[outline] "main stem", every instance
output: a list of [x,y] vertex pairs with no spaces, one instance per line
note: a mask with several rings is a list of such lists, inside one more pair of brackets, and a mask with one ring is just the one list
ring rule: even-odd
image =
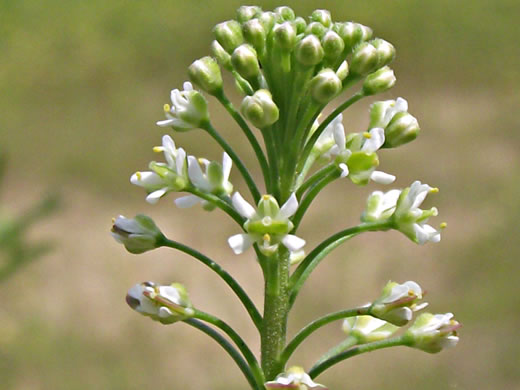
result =
[[284,349],[286,340],[287,317],[289,309],[289,254],[287,250],[280,246],[280,249],[272,256],[268,257],[265,278],[265,287],[264,310],[263,324],[261,334],[261,364],[267,381],[272,380],[283,370],[283,365],[280,361],[280,357]]

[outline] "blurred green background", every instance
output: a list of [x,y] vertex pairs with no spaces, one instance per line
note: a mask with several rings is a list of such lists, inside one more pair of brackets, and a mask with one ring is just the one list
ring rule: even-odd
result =
[[[108,235],[112,215],[150,214],[168,236],[194,246],[216,258],[240,280],[260,305],[262,287],[260,272],[251,254],[234,257],[225,242],[237,230],[219,211],[209,214],[198,208],[182,211],[174,208],[171,195],[154,207],[144,203],[144,192],[129,184],[129,176],[154,158],[151,148],[159,143],[164,130],[155,126],[171,89],[179,87],[186,78],[186,68],[193,60],[209,53],[212,26],[234,16],[239,1],[118,1],[0,0],[0,147],[8,151],[10,164],[0,206],[15,213],[50,188],[61,188],[65,205],[60,214],[32,230],[32,237],[51,239],[57,244],[53,253],[27,267],[0,286],[0,388],[5,389],[243,389],[247,385],[229,358],[210,340],[183,324],[164,327],[132,312],[123,301],[127,288],[146,279],[161,282],[180,281],[188,287],[194,304],[229,321],[258,349],[259,342],[245,313],[228,289],[207,270],[183,255],[163,249],[137,257],[127,253]],[[433,356],[407,349],[386,350],[349,360],[317,378],[332,389],[457,389],[461,390],[520,389],[520,342],[517,334],[520,323],[519,255],[520,141],[518,106],[520,102],[520,50],[517,21],[520,10],[519,0],[398,0],[359,1],[285,1],[302,17],[316,8],[329,8],[335,21],[353,20],[372,27],[377,35],[395,44],[398,54],[393,66],[399,81],[396,87],[378,99],[405,97],[424,131],[413,144],[381,154],[382,170],[398,174],[397,186],[404,186],[417,178],[442,190],[426,202],[437,205],[448,226],[439,245],[416,246],[396,232],[363,236],[336,250],[312,276],[297,302],[289,326],[291,334],[318,315],[367,302],[374,298],[387,280],[416,280],[427,289],[432,312],[452,311],[463,325],[459,347]],[[310,248],[334,231],[356,223],[368,192],[378,187],[357,188],[342,180],[326,189],[307,215],[302,232]],[[338,323],[322,330],[297,352],[293,363],[309,367],[315,359],[342,337]],[[197,131],[175,135],[176,142],[193,154],[217,159],[221,153],[212,141]],[[212,117],[222,133],[229,137],[247,162],[253,160],[242,135],[212,99]],[[346,114],[346,130],[359,132],[367,123],[368,102],[364,100]],[[257,4],[268,10],[285,3],[262,1]],[[234,171],[236,188],[242,188]]]

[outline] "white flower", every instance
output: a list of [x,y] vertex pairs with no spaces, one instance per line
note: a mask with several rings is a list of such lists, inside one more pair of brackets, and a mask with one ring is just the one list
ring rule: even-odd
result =
[[428,303],[424,302],[420,304],[417,303],[423,298],[423,291],[417,283],[412,281],[408,281],[402,284],[394,282],[388,282],[384,288],[380,297],[370,307],[370,314],[396,325],[402,326],[408,323],[412,318],[413,313],[426,307]]
[[[339,151],[338,146],[336,143],[336,139],[342,136],[345,140],[344,127],[342,123],[343,117],[341,113],[328,124],[318,138],[316,142],[313,147],[313,151],[316,155],[325,157],[326,158],[337,155]],[[316,121],[314,128],[315,131],[320,124]]]
[[243,227],[247,233],[234,235],[229,238],[228,242],[235,254],[241,254],[254,243],[258,243],[260,251],[267,255],[271,255],[277,250],[280,243],[289,249],[290,252],[297,252],[301,250],[305,244],[304,240],[294,235],[288,234],[294,227],[289,218],[294,215],[298,207],[298,201],[293,193],[281,208],[275,198],[270,195],[264,195],[260,200],[258,204],[257,210],[251,205],[237,192],[232,196],[232,204],[236,211],[242,216],[247,219]]
[[429,313],[423,313],[417,318],[415,322],[407,331],[404,336],[409,342],[412,347],[431,353],[436,353],[445,348],[455,347],[459,340],[456,331],[461,326],[453,317],[453,313],[439,314],[434,315]]
[[157,203],[160,198],[170,191],[181,191],[188,184],[186,168],[186,154],[183,148],[176,148],[174,141],[169,135],[162,136],[162,146],[153,147],[155,152],[163,152],[167,163],[160,163],[152,162],[150,165],[151,171],[137,172],[131,176],[130,180],[132,184],[143,187],[149,193],[146,198],[147,202],[153,204]]
[[[194,156],[188,156],[188,175],[192,185],[201,191],[221,196],[229,196],[233,190],[233,186],[229,181],[229,177],[232,166],[232,161],[228,154],[224,151],[221,165],[215,161],[211,162],[205,159],[201,159],[197,160]],[[206,208],[211,209],[211,204],[195,195],[188,195],[175,200],[176,205],[181,208],[188,208],[200,202]],[[204,165],[205,172],[202,171],[200,164]]]
[[395,210],[396,204],[401,192],[401,190],[394,189],[387,192],[375,191],[370,194],[367,200],[367,205],[362,217],[362,221],[369,222],[384,221],[391,217]]
[[317,389],[321,389],[328,390],[325,386],[315,383],[310,377],[302,368],[297,366],[294,366],[289,368],[286,372],[277,376],[276,380],[267,382],[266,381],[265,385],[267,389],[279,389],[281,388],[298,390]]
[[158,240],[162,235],[152,219],[144,215],[138,215],[134,218],[130,219],[120,215],[113,221],[113,225],[111,230],[111,234],[117,242],[122,243],[130,253],[139,254],[154,249],[158,247]]
[[158,121],[157,124],[162,127],[168,127],[170,126],[179,131],[186,131],[191,129],[200,127],[206,123],[209,119],[206,100],[199,92],[194,90],[191,82],[184,82],[182,91],[175,89],[171,91],[171,96],[172,106],[165,104],[164,109],[167,120]]
[[404,112],[408,112],[408,104],[406,100],[400,97],[395,100],[380,101],[373,104],[370,109],[370,128],[377,127],[386,128],[386,127],[397,113]]
[[343,325],[343,330],[346,334],[355,338],[358,344],[362,344],[382,340],[387,338],[394,334],[399,328],[399,327],[387,322],[369,315],[363,315],[361,316],[351,317],[344,320]]
[[175,283],[165,286],[157,285],[152,282],[146,282],[134,285],[128,292],[126,297],[126,301],[131,308],[146,316],[165,324],[168,324],[188,318],[194,314],[194,310],[185,289],[181,284]]
[[404,189],[401,193],[397,202],[396,209],[394,213],[394,218],[397,228],[411,239],[419,244],[423,244],[429,241],[434,242],[439,242],[441,238],[440,231],[427,224],[428,218],[432,216],[437,216],[438,211],[434,206],[429,210],[422,210],[419,207],[429,193],[434,193],[438,192],[438,188],[433,188],[426,184],[422,184],[420,181],[416,181],[408,188]]

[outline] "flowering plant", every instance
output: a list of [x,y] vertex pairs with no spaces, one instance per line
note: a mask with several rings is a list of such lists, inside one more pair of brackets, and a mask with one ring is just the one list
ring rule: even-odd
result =
[[[211,45],[212,55],[196,60],[188,69],[190,81],[171,92],[171,104],[164,107],[166,118],[156,124],[181,132],[200,129],[216,141],[223,150],[222,163],[196,157],[177,147],[168,134],[154,151],[164,153],[165,162],[151,162],[148,171],[134,173],[130,182],[146,189],[148,203],[155,203],[171,192],[188,193],[174,201],[180,209],[201,203],[205,210],[222,209],[243,231],[228,238],[228,245],[237,256],[253,248],[265,282],[263,314],[232,276],[211,258],[188,246],[165,237],[151,218],[141,215],[131,219],[120,216],[114,220],[112,235],[132,253],[140,253],[162,247],[169,247],[183,252],[206,265],[227,283],[244,306],[261,337],[260,360],[238,333],[222,320],[192,304],[184,287],[177,283],[162,286],[148,281],[131,287],[126,300],[134,310],[164,324],[183,322],[202,331],[219,343],[238,365],[252,389],[317,389],[326,387],[313,381],[322,372],[336,363],[365,352],[396,346],[407,346],[434,353],[456,344],[458,324],[451,313],[442,315],[422,314],[414,321],[414,313],[424,308],[422,288],[415,282],[388,282],[380,297],[369,304],[329,314],[310,323],[287,342],[287,324],[289,313],[303,285],[311,273],[331,251],[346,241],[364,232],[398,230],[417,244],[440,241],[442,224],[437,228],[427,224],[429,218],[437,215],[437,208],[422,211],[420,207],[427,195],[439,190],[417,181],[406,188],[371,192],[359,224],[334,234],[306,253],[306,240],[297,234],[305,213],[322,189],[335,180],[347,178],[356,186],[365,186],[371,181],[385,186],[394,182],[395,176],[378,170],[381,150],[396,148],[415,139],[420,131],[417,120],[408,112],[408,103],[403,98],[376,102],[370,106],[368,130],[345,133],[342,112],[363,98],[389,90],[397,80],[389,66],[395,56],[394,46],[373,36],[371,28],[352,22],[333,22],[329,11],[316,9],[308,19],[297,17],[289,7],[278,7],[271,13],[254,6],[242,6],[238,10],[236,19],[221,23],[214,27],[215,40]],[[215,97],[236,122],[249,142],[262,172],[262,182],[258,183],[235,151],[218,132],[211,121],[204,93]],[[306,371],[301,367],[285,367],[292,354],[305,339],[324,325],[342,319],[346,338],[322,356]],[[229,72],[243,98],[238,110],[224,92],[221,68]],[[236,192],[230,180],[233,163],[247,185],[249,195]],[[327,107],[336,98],[343,99],[328,116],[323,114]],[[346,99],[342,96],[358,84],[357,90]],[[260,130],[256,134],[250,125]]]

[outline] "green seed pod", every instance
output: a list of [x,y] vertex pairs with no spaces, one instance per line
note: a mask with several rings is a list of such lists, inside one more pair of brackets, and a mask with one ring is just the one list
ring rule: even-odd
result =
[[379,58],[377,49],[371,44],[366,42],[357,46],[354,51],[350,64],[350,69],[351,73],[359,75],[365,75],[370,73],[377,69]]
[[297,61],[306,66],[313,66],[319,63],[323,60],[324,54],[323,49],[319,40],[316,36],[312,35],[308,35],[300,41],[297,45],[295,50],[295,54]]
[[292,50],[295,44],[296,40],[296,30],[292,22],[285,22],[275,26],[273,30],[274,38],[275,43],[281,48],[288,51]]
[[331,101],[341,91],[342,87],[342,83],[340,79],[332,69],[324,69],[317,74],[310,82],[309,88],[310,88],[311,95],[316,102],[320,103],[325,104]]
[[295,14],[293,10],[289,7],[285,6],[280,6],[282,7],[278,7],[273,11],[280,16],[283,21],[291,21],[295,19]]
[[383,92],[391,88],[395,85],[396,79],[393,70],[386,66],[367,76],[363,84],[363,93],[367,96],[372,95]]
[[233,65],[236,71],[244,78],[249,79],[256,77],[260,74],[260,70],[257,56],[256,52],[253,47],[247,44],[242,44],[234,50],[231,59]]
[[204,91],[211,95],[215,95],[221,92],[223,87],[223,83],[220,69],[217,63],[213,58],[206,56],[192,63],[188,69],[188,73],[190,80]]
[[235,49],[237,47],[243,43],[244,41],[240,24],[234,20],[230,20],[216,25],[213,31],[215,35],[216,39],[221,45],[228,53],[232,53]]
[[331,26],[332,22],[330,11],[321,9],[316,9],[318,10],[313,11],[311,15],[310,20],[321,23],[324,26],[328,28]]
[[329,30],[323,37],[321,41],[322,46],[324,51],[325,58],[331,62],[335,60],[340,57],[343,52],[344,48],[344,42],[340,36],[336,32]]
[[420,131],[419,125],[417,119],[408,113],[406,112],[400,112],[395,115],[385,129],[385,142],[383,147],[388,148],[393,148],[405,144],[414,140],[418,135]]
[[242,28],[244,37],[246,41],[254,47],[257,52],[263,52],[265,45],[266,33],[264,28],[261,22],[257,19],[252,19],[244,23]]
[[256,6],[242,6],[238,8],[237,13],[237,19],[240,23],[244,23],[256,17],[260,14],[262,13],[262,11],[260,7]]

